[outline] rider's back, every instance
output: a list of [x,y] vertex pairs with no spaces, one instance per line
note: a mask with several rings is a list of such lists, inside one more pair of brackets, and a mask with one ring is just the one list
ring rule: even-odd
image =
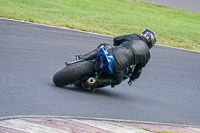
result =
[[145,40],[140,36],[136,34],[129,34],[127,35],[121,36],[114,38],[114,43],[115,47],[112,47],[114,48],[107,50],[110,52],[114,55],[115,61],[114,68],[118,70],[118,71],[121,70],[121,71],[125,69],[127,67],[132,65],[136,65],[142,63],[147,63],[150,58],[150,54],[149,49],[147,45]]

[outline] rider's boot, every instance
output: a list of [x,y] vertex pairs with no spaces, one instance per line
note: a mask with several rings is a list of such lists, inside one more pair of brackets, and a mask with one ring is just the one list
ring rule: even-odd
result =
[[96,58],[97,54],[97,49],[95,49],[90,52],[83,55],[76,55],[76,60],[82,60],[80,59],[89,60]]

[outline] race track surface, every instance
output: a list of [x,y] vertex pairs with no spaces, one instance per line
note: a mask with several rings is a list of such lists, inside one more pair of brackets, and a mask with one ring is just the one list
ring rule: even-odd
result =
[[151,2],[155,3],[171,7],[179,8],[182,9],[194,12],[200,12],[200,0],[142,0],[145,1]]
[[96,92],[92,93],[86,90],[71,87],[57,88],[52,82],[52,78],[55,72],[56,72],[64,67],[64,62],[74,60],[74,55],[80,53],[84,53],[96,47],[101,43],[112,43],[112,38],[103,36],[56,28],[33,24],[24,23],[0,19],[0,97],[0,117],[19,115],[45,115],[68,116],[94,117],[103,118],[124,119],[142,121],[173,123],[195,125],[200,125],[200,81],[200,53],[159,46],[154,47],[151,51],[152,56],[150,61],[144,70],[141,76],[130,88],[126,82],[114,88],[109,87],[96,90]]

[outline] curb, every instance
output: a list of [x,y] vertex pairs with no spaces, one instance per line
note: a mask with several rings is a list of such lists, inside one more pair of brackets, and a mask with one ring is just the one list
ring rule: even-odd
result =
[[200,127],[196,126],[186,125],[173,124],[163,123],[151,122],[139,121],[125,120],[117,119],[95,118],[87,117],[65,116],[15,116],[11,117],[0,117],[0,132],[13,133],[68,133],[80,133],[84,132],[89,133],[123,133],[149,133],[161,131],[168,131],[180,133],[200,133]]

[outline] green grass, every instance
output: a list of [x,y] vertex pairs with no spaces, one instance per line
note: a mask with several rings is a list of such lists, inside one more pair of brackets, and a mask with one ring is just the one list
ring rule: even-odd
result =
[[200,13],[195,13],[178,9],[172,8],[167,7],[137,0],[0,0],[0,16],[3,17],[22,20],[33,22],[40,23],[65,27],[104,34],[111,35],[115,36],[134,32],[139,33],[146,28],[152,29],[157,32],[158,39],[157,43],[172,46],[196,50],[200,51]]
[[143,130],[155,133],[181,133],[179,132],[172,131],[166,130],[154,131],[148,129],[142,128]]
[[179,132],[171,131],[167,130],[155,131],[150,130],[148,129],[142,128],[143,130],[148,131],[154,133],[181,133]]
[[177,132],[164,130],[162,131],[157,131],[154,133],[179,133]]

